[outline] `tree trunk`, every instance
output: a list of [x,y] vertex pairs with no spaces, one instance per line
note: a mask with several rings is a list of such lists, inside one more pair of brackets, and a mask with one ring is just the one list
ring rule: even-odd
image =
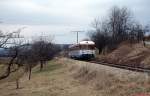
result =
[[43,61],[40,61],[40,71],[42,71],[43,67]]
[[0,78],[0,80],[7,78],[10,74],[11,72],[11,67],[15,59],[15,57],[11,59],[8,65],[6,74],[2,75]]
[[29,69],[29,79],[30,81],[31,77],[32,68],[30,64]]
[[13,64],[17,56],[18,52],[16,50],[15,54],[11,59],[8,65],[6,74],[5,74],[1,76],[0,75],[0,80],[7,78],[10,74],[11,72],[11,67]]
[[99,56],[101,54],[102,50],[100,47],[98,50],[99,52]]
[[144,48],[146,46],[145,42],[145,38],[143,36],[143,42]]
[[16,79],[16,89],[19,89],[19,79]]

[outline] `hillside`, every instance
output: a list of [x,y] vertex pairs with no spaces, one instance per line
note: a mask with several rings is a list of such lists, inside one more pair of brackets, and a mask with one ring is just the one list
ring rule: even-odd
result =
[[46,65],[45,69],[41,72],[39,70],[39,66],[38,66],[33,69],[32,76],[31,80],[28,80],[28,74],[24,74],[24,75],[20,80],[20,89],[16,89],[14,78],[17,78],[16,77],[18,73],[11,78],[8,78],[2,82],[0,82],[0,96],[144,96],[140,94],[149,94],[150,92],[150,83],[149,78],[147,74],[138,73],[120,69],[116,68],[113,68],[106,66],[90,63],[62,58],[60,59],[56,59],[50,62]]
[[143,45],[144,44],[133,44],[133,45],[126,43],[124,43],[120,45],[117,49],[112,52],[108,54],[104,57],[104,60],[108,62],[120,64],[124,64],[134,66],[136,67],[137,66],[143,67],[150,68],[150,48],[146,46],[145,48]]

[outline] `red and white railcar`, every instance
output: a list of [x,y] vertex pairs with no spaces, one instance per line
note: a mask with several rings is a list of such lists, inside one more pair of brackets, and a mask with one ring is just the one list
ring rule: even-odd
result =
[[77,44],[74,44],[69,46],[69,57],[77,59],[90,59],[95,57],[95,43],[92,41],[82,41]]

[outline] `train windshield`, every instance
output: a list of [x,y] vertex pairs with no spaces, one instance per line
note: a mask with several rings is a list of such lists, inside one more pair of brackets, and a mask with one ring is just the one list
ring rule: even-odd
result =
[[95,49],[95,46],[93,45],[80,45],[80,49],[84,49],[93,50]]

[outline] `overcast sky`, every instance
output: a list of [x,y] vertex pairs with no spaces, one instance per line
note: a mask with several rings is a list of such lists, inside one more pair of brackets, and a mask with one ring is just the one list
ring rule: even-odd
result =
[[105,17],[108,13],[110,8],[114,6],[125,7],[132,11],[136,19],[143,24],[150,24],[150,17],[149,19],[150,13],[149,11],[150,7],[150,0],[0,0],[0,21],[4,22],[0,24],[0,29],[4,31],[11,32],[12,30],[16,30],[21,27],[27,27],[23,30],[22,34],[29,38],[43,34],[48,35],[52,35],[55,37],[54,41],[58,43],[72,43],[76,42],[76,37],[75,33],[69,31],[83,30],[84,32],[80,34],[80,40],[86,38],[86,32],[89,28],[91,23],[94,19],[95,18],[99,17],[100,18],[105,18]]

